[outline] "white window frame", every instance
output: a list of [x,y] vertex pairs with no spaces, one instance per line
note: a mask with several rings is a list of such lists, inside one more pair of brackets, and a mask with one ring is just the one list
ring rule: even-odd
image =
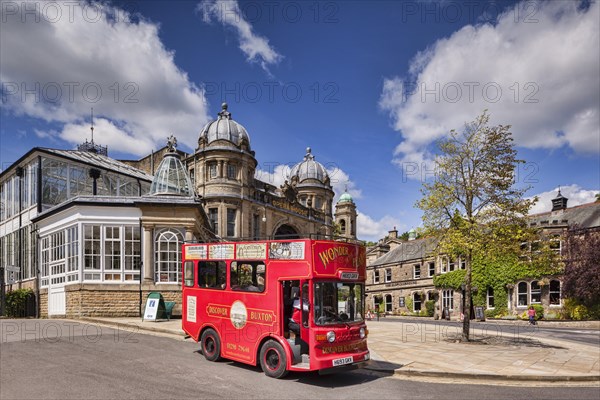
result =
[[432,277],[435,276],[435,263],[434,261],[430,261],[429,263],[428,261],[428,277]]
[[[179,284],[182,282],[181,259],[181,246],[184,240],[183,234],[179,230],[167,228],[168,229],[163,229],[156,233],[154,242],[155,250],[155,260],[154,264],[155,282],[158,284]],[[169,259],[169,256],[164,262],[163,253],[163,249],[161,249],[161,243],[168,243],[167,254],[171,253],[175,253],[175,260]],[[162,274],[168,275],[166,280],[161,279]],[[176,280],[172,280],[171,277],[174,273],[176,276]],[[168,239],[164,242],[161,240],[162,238]],[[165,265],[166,269],[162,270]]]
[[[494,291],[493,287],[488,287],[486,293],[486,305],[488,309],[494,309],[495,307],[494,295]],[[490,299],[494,302],[494,306],[490,306]]]
[[419,264],[414,264],[413,267],[413,279],[421,279],[421,265]]
[[443,309],[447,307],[449,311],[453,311],[454,299],[454,293],[453,289],[446,289],[442,290],[442,309]]
[[[516,306],[518,308],[527,308],[529,304],[529,285],[527,282],[521,281],[516,284],[517,299]],[[526,300],[527,304],[520,304],[520,296],[524,296]],[[520,285],[523,283],[526,291],[523,293],[520,289]]]
[[392,269],[390,268],[386,268],[385,271],[385,283],[388,283],[392,281]]
[[379,284],[380,282],[380,275],[379,270],[375,269],[374,268],[373,275],[373,283],[375,284]]
[[[542,288],[539,284],[539,280],[534,280],[529,283],[529,304],[541,304],[542,300]],[[533,301],[533,298],[534,294],[540,295],[539,296],[539,300],[537,301]],[[534,291],[533,284],[536,283],[537,286],[537,290],[536,288],[534,293]]]
[[[415,292],[412,294],[413,306],[413,312],[420,312],[422,309],[423,311],[423,297],[420,292]],[[417,302],[419,305],[419,309],[417,310],[416,306]],[[417,299],[418,297],[418,301]]]
[[393,305],[393,297],[391,294],[388,294],[384,295],[384,308],[386,313],[390,313],[394,310],[392,309]]
[[441,263],[440,274],[444,274],[448,272],[448,265],[449,263],[448,258],[447,256],[443,256],[441,259]]

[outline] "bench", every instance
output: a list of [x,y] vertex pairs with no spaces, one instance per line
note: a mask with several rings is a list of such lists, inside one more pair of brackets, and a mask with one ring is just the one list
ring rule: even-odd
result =
[[176,304],[176,302],[172,301],[166,301],[164,302],[165,306],[165,314],[168,320],[170,320],[173,309]]

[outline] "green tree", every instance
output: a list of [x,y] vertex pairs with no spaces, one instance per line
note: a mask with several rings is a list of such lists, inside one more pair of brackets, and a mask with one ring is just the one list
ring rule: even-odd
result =
[[483,257],[487,254],[496,254],[506,247],[514,248],[522,239],[526,231],[525,217],[533,201],[521,198],[527,188],[516,188],[514,179],[516,166],[524,161],[518,159],[509,125],[488,126],[489,114],[485,111],[473,121],[466,124],[463,131],[450,130],[449,137],[438,142],[439,152],[435,159],[435,175],[431,182],[423,182],[422,199],[417,202],[417,206],[424,211],[423,220],[425,229],[440,240],[437,252],[462,257],[466,263],[464,279],[465,289],[465,305],[462,340],[469,341],[472,276],[472,265],[475,257]]

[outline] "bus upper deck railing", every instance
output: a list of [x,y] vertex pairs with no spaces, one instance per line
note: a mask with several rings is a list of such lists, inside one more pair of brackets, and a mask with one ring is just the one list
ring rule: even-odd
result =
[[316,234],[296,234],[292,235],[259,236],[245,237],[232,237],[224,238],[216,237],[206,241],[201,242],[199,241],[185,241],[186,244],[203,243],[237,242],[261,241],[286,240],[302,240],[306,239],[315,240],[327,240],[336,241],[361,245],[365,245],[365,241],[360,240],[336,235]]

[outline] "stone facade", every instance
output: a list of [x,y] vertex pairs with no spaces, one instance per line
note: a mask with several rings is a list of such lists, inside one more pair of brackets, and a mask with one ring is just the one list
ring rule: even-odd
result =
[[[66,298],[66,315],[53,315],[54,318],[66,317],[70,318],[93,317],[140,317],[140,306],[143,313],[148,294],[152,292],[160,292],[165,301],[172,301],[176,303],[172,314],[175,318],[181,316],[181,285],[144,286],[140,293],[140,288],[129,285],[112,285],[79,284],[65,286]],[[48,289],[40,289],[40,317],[48,318]],[[163,286],[171,286],[166,288]]]
[[[376,304],[383,304],[383,311],[390,314],[412,314],[425,309],[425,301],[431,300],[435,301],[434,317],[440,318],[446,307],[451,318],[460,318],[464,296],[461,290],[444,289],[434,287],[433,276],[465,268],[464,263],[459,259],[454,260],[442,255],[435,255],[436,239],[430,238],[402,241],[398,239],[397,231],[393,230],[389,235],[367,250],[367,269],[366,292],[367,309],[375,310]],[[591,203],[567,208],[567,199],[561,196],[559,191],[558,197],[553,200],[553,211],[528,216],[530,226],[539,228],[540,234],[554,241],[554,250],[562,254],[562,239],[569,226],[574,224],[585,230],[600,228],[600,202]],[[546,276],[541,279],[523,279],[508,285],[506,289],[508,311],[513,315],[522,315],[531,304],[538,304],[544,307],[546,315],[557,315],[562,307],[562,276]],[[477,288],[485,291],[486,309],[495,306],[493,293],[487,288]],[[420,302],[419,307],[414,306]]]

